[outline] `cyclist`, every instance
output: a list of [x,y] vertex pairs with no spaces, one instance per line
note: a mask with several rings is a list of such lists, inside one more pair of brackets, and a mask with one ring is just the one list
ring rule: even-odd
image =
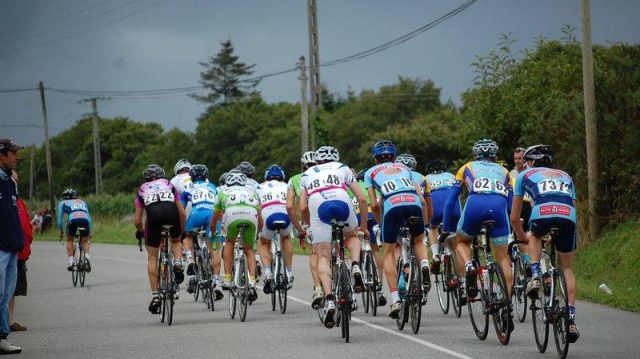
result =
[[[439,254],[440,247],[438,238],[440,234],[439,227],[443,220],[443,213],[445,204],[455,180],[455,175],[445,171],[447,168],[444,162],[438,159],[429,162],[425,169],[426,175],[423,183],[423,187],[428,185],[430,188],[431,198],[433,206],[433,214],[430,225],[431,229],[429,233],[429,239],[433,258],[431,267],[431,271],[435,274],[439,273],[440,269],[440,261]],[[460,215],[460,200],[458,199],[454,204],[452,215],[452,219],[456,225]]]
[[284,263],[286,270],[289,286],[292,284],[294,279],[292,271],[293,249],[292,243],[290,239],[291,223],[286,207],[287,185],[284,181],[285,177],[285,172],[279,165],[273,164],[267,168],[264,177],[266,181],[259,185],[257,191],[260,202],[260,206],[265,223],[260,234],[260,242],[258,247],[265,273],[265,280],[263,290],[265,294],[270,294],[274,288],[272,288],[271,255],[270,244],[275,232],[274,221],[285,221],[285,227],[280,229],[282,250],[284,254]]
[[360,210],[361,224],[359,229],[368,236],[366,225],[367,221],[367,211],[366,200],[349,167],[339,161],[339,151],[332,146],[321,146],[315,153],[315,160],[317,164],[305,171],[301,178],[301,190],[300,207],[304,220],[310,224],[309,230],[312,240],[312,245],[318,256],[319,261],[318,266],[320,278],[325,295],[325,304],[323,312],[323,322],[326,328],[332,328],[335,324],[335,297],[332,292],[331,284],[332,278],[331,261],[332,219],[346,224],[344,232],[345,244],[349,251],[352,262],[351,271],[353,278],[353,288],[355,293],[362,293],[364,286],[361,271],[359,267],[360,243],[357,233],[357,220],[346,191],[347,187],[351,189],[357,197]]
[[[382,290],[384,278],[384,272],[380,270],[382,267],[382,256],[380,252],[380,248],[377,241],[377,234],[379,231],[379,226],[371,209],[369,196],[365,194],[365,199],[367,203],[367,208],[368,212],[367,217],[367,226],[370,246],[374,259],[374,264],[378,269],[379,290],[378,291],[378,306],[384,306],[387,302]],[[356,174],[356,178],[357,182],[360,187],[363,194],[367,191],[366,186],[364,183],[364,175],[367,169],[363,169]],[[352,203],[354,209],[360,225],[360,221],[358,199],[352,191],[348,188],[348,193],[351,199]],[[379,197],[379,191],[375,195]]]
[[[214,291],[216,295],[216,300],[223,299],[223,294],[219,288],[221,288],[220,274],[222,263],[222,256],[221,254],[224,243],[224,234],[222,231],[222,226],[221,222],[218,222],[215,233],[211,241],[212,246],[210,250],[212,254],[213,279]],[[221,192],[226,188],[225,176],[229,173],[225,172],[219,177],[217,189],[217,193]],[[217,195],[214,203],[217,201]],[[213,245],[215,242],[215,248]]]
[[[467,163],[459,169],[445,205],[443,222],[444,232],[456,232],[455,247],[456,253],[464,267],[466,274],[466,281],[465,285],[468,298],[475,298],[478,293],[476,278],[477,274],[477,269],[471,260],[471,254],[470,243],[473,236],[477,236],[480,232],[483,221],[492,220],[496,222],[491,230],[490,235],[494,254],[504,273],[509,294],[511,290],[511,265],[507,252],[507,247],[509,230],[508,215],[510,208],[512,193],[509,173],[504,167],[496,163],[496,155],[499,148],[495,141],[488,139],[481,139],[473,145],[472,150],[475,160]],[[465,183],[469,196],[457,225],[455,219],[454,208]],[[510,330],[513,321],[509,320]]]
[[222,287],[226,289],[231,288],[232,269],[234,246],[239,230],[237,226],[246,223],[249,227],[245,230],[243,240],[244,244],[243,250],[246,257],[249,270],[250,301],[254,301],[258,298],[255,288],[256,276],[256,260],[253,248],[257,233],[262,227],[262,218],[258,198],[255,191],[246,186],[247,178],[242,172],[231,170],[225,179],[226,186],[223,191],[219,192],[214,207],[214,213],[209,226],[214,230],[221,219],[223,231],[226,235],[223,251],[224,263],[224,280]]
[[[152,295],[152,299],[149,305],[149,311],[154,314],[159,314],[161,302],[158,291],[158,278],[157,267],[162,227],[164,225],[171,225],[170,235],[171,239],[171,247],[174,257],[174,269],[175,283],[180,284],[184,279],[182,264],[182,245],[180,238],[186,219],[184,208],[181,204],[177,189],[165,178],[165,172],[163,168],[155,164],[151,164],[142,172],[145,182],[139,188],[135,200],[135,216],[136,238],[145,240],[145,244],[148,255],[148,274]],[[142,221],[144,212],[146,215],[146,222],[144,227]]]
[[[519,174],[515,182],[513,203],[511,215],[511,223],[518,238],[529,238],[528,251],[531,258],[532,279],[528,284],[526,290],[527,295],[534,296],[540,288],[541,268],[540,264],[541,252],[541,237],[547,235],[552,227],[557,227],[559,231],[554,243],[558,252],[559,265],[565,277],[567,285],[569,308],[569,340],[574,343],[579,337],[579,331],[575,321],[575,308],[576,286],[575,278],[571,265],[576,251],[576,212],[575,207],[576,193],[574,184],[570,176],[564,171],[551,168],[553,161],[553,154],[550,146],[541,144],[527,148],[523,155],[528,167]],[[533,200],[530,223],[530,231],[526,237],[520,218],[523,201],[523,197],[528,194]]]
[[421,186],[424,181],[424,176],[415,170],[417,166],[417,162],[414,156],[411,154],[403,153],[405,154],[398,154],[394,162],[401,163],[408,167],[411,171],[411,181]]
[[242,172],[247,177],[247,181],[245,186],[249,187],[251,190],[255,191],[259,185],[258,182],[253,179],[253,178],[255,174],[255,168],[251,163],[247,161],[244,161],[237,165],[235,169],[236,169]]
[[74,260],[73,253],[74,247],[73,240],[78,228],[83,228],[80,232],[83,249],[85,252],[85,268],[86,272],[91,272],[90,259],[89,261],[90,244],[89,239],[92,227],[92,219],[86,202],[78,198],[77,192],[73,189],[69,188],[62,193],[63,200],[58,203],[58,216],[57,223],[60,234],[60,240],[63,236],[63,229],[64,215],[67,214],[67,237],[66,246],[68,257],[68,270],[72,271],[74,267]]
[[[307,235],[306,231],[303,227],[298,219],[298,214],[294,203],[299,200],[301,191],[300,180],[303,173],[299,173],[290,178],[287,187],[287,212],[297,232],[300,239],[300,245],[304,249],[304,239]],[[310,270],[314,287],[314,293],[312,297],[312,308],[318,310],[322,304],[324,296],[318,270],[318,257],[312,246],[309,260]],[[303,172],[315,165],[315,151],[306,151],[301,157],[301,164]],[[309,222],[304,222],[305,226],[308,226]]]
[[[195,228],[204,228],[206,231],[205,237],[209,239],[214,240],[208,225],[210,222],[213,211],[214,200],[217,194],[216,186],[208,180],[208,168],[202,164],[196,164],[188,171],[192,182],[181,195],[181,202],[184,207],[191,203],[192,209],[188,216],[185,228],[185,233],[183,242],[183,246],[188,257],[192,257],[193,245],[193,240],[190,232]],[[186,291],[191,294],[196,288],[195,277],[191,277]],[[188,262],[187,274],[191,276],[195,276],[195,270],[194,261]],[[206,240],[210,253],[213,253],[213,247],[211,242]],[[216,286],[216,298],[223,294]]]
[[[372,147],[372,155],[375,159],[376,165],[366,171],[364,181],[367,188],[372,209],[381,225],[381,235],[384,250],[383,263],[384,271],[389,287],[392,302],[388,316],[396,319],[401,309],[401,302],[398,292],[398,274],[396,270],[397,255],[395,249],[400,229],[409,217],[414,216],[419,218],[417,225],[409,229],[414,237],[415,253],[419,260],[423,276],[423,285],[427,284],[429,273],[426,248],[423,244],[424,232],[424,224],[428,223],[430,215],[427,202],[422,195],[418,184],[412,182],[410,168],[400,163],[394,163],[396,156],[396,147],[391,141],[381,140]],[[375,190],[380,192],[382,199],[382,206],[377,201]]]
[[180,158],[176,163],[174,167],[174,172],[175,176],[170,181],[174,188],[176,188],[179,194],[183,192],[188,188],[192,181],[190,175],[189,177],[189,172],[192,167],[191,163],[185,158]]

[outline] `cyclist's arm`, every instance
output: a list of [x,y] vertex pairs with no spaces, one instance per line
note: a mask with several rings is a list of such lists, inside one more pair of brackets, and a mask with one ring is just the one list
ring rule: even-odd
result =
[[368,213],[367,203],[363,193],[358,183],[354,181],[349,184],[349,187],[358,200],[358,203],[360,211],[360,217],[361,219],[360,224],[360,229],[365,235],[365,237],[368,237],[367,223]]
[[453,215],[455,204],[462,190],[462,183],[456,182],[452,187],[449,193],[449,195],[445,203],[443,214],[443,225],[444,231],[452,233],[456,231],[457,223],[453,223]]
[[521,213],[523,198],[523,196],[513,196],[513,202],[511,207],[510,220],[513,230],[517,239],[522,240],[526,239],[525,234],[521,220]]
[[142,224],[143,213],[144,209],[140,207],[136,207],[135,209],[135,213],[134,222],[135,226],[138,231],[144,231],[143,222]]
[[63,213],[64,205],[64,201],[61,201],[58,206],[57,224],[60,234],[64,233],[63,232],[63,223],[64,211]]
[[302,219],[305,223],[310,223],[310,214],[308,204],[308,196],[305,188],[304,187],[301,191],[300,198],[300,207]]
[[263,227],[264,223],[263,218],[261,214],[261,208],[259,207],[257,208],[258,218],[258,225],[257,232],[260,233]]
[[374,187],[368,187],[367,189],[370,200],[370,206],[376,220],[379,224],[381,223],[380,204],[376,195]]
[[303,231],[302,227],[298,219],[297,214],[295,210],[295,191],[293,188],[289,188],[287,192],[287,197],[286,206],[287,212],[291,221],[298,232],[298,233],[302,233]]

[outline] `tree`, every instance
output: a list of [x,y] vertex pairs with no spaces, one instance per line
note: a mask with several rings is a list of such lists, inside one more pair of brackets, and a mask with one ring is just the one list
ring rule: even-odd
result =
[[226,105],[233,101],[242,100],[253,93],[260,80],[246,78],[253,74],[253,67],[256,65],[248,65],[239,61],[239,57],[234,54],[234,48],[230,39],[221,43],[222,47],[216,56],[211,56],[207,62],[199,62],[205,69],[200,75],[201,79],[199,83],[210,91],[205,95],[191,94],[190,96],[196,100],[214,107],[218,105]]

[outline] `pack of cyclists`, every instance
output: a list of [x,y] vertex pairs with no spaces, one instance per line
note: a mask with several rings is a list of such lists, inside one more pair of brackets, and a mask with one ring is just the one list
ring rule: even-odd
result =
[[[409,224],[423,280],[422,287],[425,298],[431,287],[431,274],[440,272],[440,243],[446,236],[455,235],[452,245],[458,267],[454,270],[461,276],[462,302],[478,296],[477,279],[479,272],[471,259],[470,240],[479,234],[483,222],[491,220],[490,237],[496,261],[502,268],[510,294],[512,271],[507,249],[511,234],[529,243],[520,247],[530,265],[531,277],[526,288],[527,295],[535,295],[541,288],[541,240],[553,228],[559,229],[555,244],[561,269],[566,277],[569,308],[569,339],[574,342],[580,336],[575,317],[576,282],[571,266],[576,248],[575,184],[567,173],[553,167],[553,153],[548,145],[537,145],[515,151],[522,165],[511,173],[497,162],[498,144],[491,139],[480,139],[472,147],[473,160],[465,164],[454,174],[448,172],[446,163],[436,159],[425,164],[425,175],[416,172],[417,160],[410,154],[399,154],[393,141],[382,140],[372,145],[372,166],[357,172],[341,161],[338,149],[327,145],[301,155],[301,172],[287,179],[284,169],[276,163],[265,168],[262,184],[255,180],[256,168],[246,160],[219,177],[216,185],[210,180],[207,166],[180,159],[174,167],[175,177],[169,181],[160,165],[151,164],[143,172],[143,180],[134,199],[136,237],[144,239],[148,258],[148,271],[151,293],[150,312],[156,313],[161,309],[158,294],[157,265],[161,226],[169,225],[176,283],[184,281],[183,262],[188,276],[193,276],[193,241],[190,234],[193,229],[205,229],[209,252],[213,254],[212,267],[216,301],[223,297],[221,289],[230,289],[233,245],[238,235],[238,224],[244,224],[243,250],[248,262],[250,300],[257,300],[256,282],[262,274],[264,294],[272,293],[272,283],[270,242],[279,223],[284,263],[290,287],[294,282],[293,265],[293,237],[297,238],[303,248],[310,243],[309,265],[312,281],[312,308],[320,310],[323,323],[328,329],[336,325],[336,305],[332,285],[331,249],[332,245],[332,223],[344,224],[344,235],[354,294],[364,290],[358,232],[370,241],[381,282],[386,278],[389,296],[389,317],[397,318],[401,310],[401,300],[398,290],[398,235],[410,217],[417,218]],[[78,227],[82,228],[88,264],[91,221],[88,207],[72,189],[66,189],[59,205],[58,226],[63,237],[63,215],[67,215],[67,252]],[[380,286],[377,293],[379,305],[386,306],[387,300]],[[468,194],[463,206],[459,197],[465,189]],[[224,265],[224,277],[220,282],[221,260]],[[74,264],[70,253],[68,267],[70,271]],[[187,290],[194,291],[194,283],[190,280]],[[260,264],[264,273],[256,272]],[[514,330],[511,317],[509,329]]]

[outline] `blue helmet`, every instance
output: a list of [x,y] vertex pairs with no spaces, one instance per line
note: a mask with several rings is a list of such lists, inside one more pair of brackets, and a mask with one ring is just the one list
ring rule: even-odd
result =
[[396,155],[396,146],[391,141],[387,140],[382,140],[373,145],[371,152],[374,158],[383,157],[381,156],[388,155],[395,157]]
[[269,166],[265,172],[264,179],[267,180],[271,178],[279,178],[279,180],[283,181],[285,177],[285,173],[283,169],[279,165],[275,164],[273,164]]

